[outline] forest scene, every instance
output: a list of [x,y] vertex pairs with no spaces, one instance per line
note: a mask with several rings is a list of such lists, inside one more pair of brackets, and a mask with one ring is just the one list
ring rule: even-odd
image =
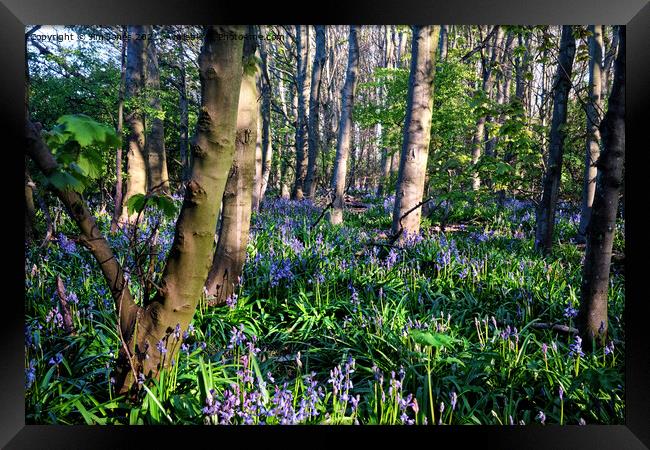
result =
[[625,25],[436,25],[64,26],[34,25],[25,27],[25,411],[27,424],[172,425],[573,425],[625,423],[625,269],[624,172],[625,146]]

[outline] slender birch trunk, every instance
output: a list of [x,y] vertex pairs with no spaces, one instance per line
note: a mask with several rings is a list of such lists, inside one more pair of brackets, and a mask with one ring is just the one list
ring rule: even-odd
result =
[[[127,31],[126,27],[122,27],[121,71],[120,83],[118,101],[117,126],[117,134],[121,141],[123,133],[124,102],[126,78],[126,59],[127,39],[126,35]],[[122,168],[123,151],[121,143],[116,150],[116,183],[114,205],[114,211],[111,224],[111,231],[115,232],[117,229],[122,210],[123,183]]]
[[423,196],[429,146],[432,114],[436,52],[439,36],[439,26],[413,26],[412,51],[404,132],[395,199],[392,228],[393,235],[400,241],[409,234],[419,233],[421,212],[419,205]]
[[346,181],[347,161],[350,151],[353,130],[352,113],[355,92],[359,67],[359,52],[356,26],[350,26],[349,33],[349,38],[348,63],[345,83],[341,95],[341,112],[337,145],[336,157],[332,179],[331,187],[334,191],[334,196],[332,208],[329,214],[329,219],[332,224],[339,224],[343,222],[344,195],[345,195]]
[[573,62],[576,48],[573,33],[571,26],[563,26],[557,70],[554,82],[554,93],[553,113],[550,134],[549,152],[543,186],[543,193],[541,201],[537,208],[537,216],[535,248],[546,254],[550,253],[552,242],[555,220],[555,212],[559,194],[563,155],[566,132],[565,128],[567,116],[567,105],[570,87]]
[[297,115],[296,140],[296,159],[294,184],[291,195],[291,199],[300,200],[304,197],[304,186],[307,168],[307,160],[308,154],[306,149],[308,130],[308,118],[307,116],[310,87],[307,75],[309,62],[309,26],[296,26],[296,34],[297,52],[298,58],[296,83],[297,93]]
[[600,134],[598,129],[601,120],[603,103],[601,93],[602,85],[603,29],[603,25],[590,25],[589,30],[592,34],[589,38],[589,51],[590,55],[589,68],[589,100],[586,107],[586,127],[587,131],[585,161],[581,215],[577,239],[580,242],[585,242],[586,232],[590,217],[596,188],[597,164],[600,153]]
[[321,95],[322,74],[326,56],[325,41],[325,26],[316,26],[316,46],[314,60],[312,67],[311,78],[311,89],[309,103],[308,140],[308,147],[309,151],[306,177],[305,184],[305,195],[309,198],[314,198],[316,187],[316,166],[320,144],[319,133],[319,119]]
[[[164,123],[162,116],[163,112],[160,99],[160,79],[156,47],[155,42],[152,35],[146,42],[146,75],[144,81],[150,114],[146,118],[146,137],[145,150],[147,165],[147,192],[154,192],[169,193],[170,189],[165,148]],[[145,33],[152,33],[151,27],[146,27]]]
[[145,70],[145,50],[144,40],[138,40],[136,36],[144,34],[144,26],[128,26],[127,61],[125,84],[126,97],[131,105],[126,114],[125,119],[129,129],[127,141],[128,150],[127,155],[127,174],[126,191],[123,197],[120,222],[135,222],[137,214],[128,215],[127,205],[129,199],[136,194],[145,194],[147,190],[147,172],[145,160],[145,140],[144,117],[141,104]]

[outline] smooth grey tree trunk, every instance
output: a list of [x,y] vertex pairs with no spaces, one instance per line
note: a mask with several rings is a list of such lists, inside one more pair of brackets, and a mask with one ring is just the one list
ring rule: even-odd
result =
[[300,200],[304,197],[304,185],[306,176],[308,153],[306,150],[308,130],[308,105],[310,90],[310,81],[308,77],[309,55],[309,26],[296,26],[297,62],[297,75],[296,79],[297,97],[297,115],[296,140],[296,158],[294,184],[291,195],[291,199]]
[[[145,150],[147,165],[147,192],[156,192],[169,193],[170,189],[165,148],[164,123],[162,116],[163,112],[160,97],[160,76],[155,42],[151,36],[145,43],[147,60],[146,67],[145,86],[150,114],[146,115],[145,123],[146,131]],[[145,34],[152,35],[152,28],[148,25],[145,30]]]
[[316,166],[320,144],[319,131],[319,119],[321,96],[322,73],[326,58],[325,37],[325,26],[319,25],[316,28],[316,46],[314,60],[312,67],[311,78],[311,89],[309,101],[308,140],[308,149],[309,149],[307,170],[305,184],[305,195],[310,198],[314,198],[316,187]]
[[261,120],[262,142],[262,180],[260,190],[260,203],[264,198],[269,182],[270,175],[272,170],[272,158],[271,119],[271,85],[268,70],[268,55],[266,51],[265,43],[261,39],[259,48],[261,57],[262,85],[262,99]]
[[144,40],[135,37],[144,33],[144,26],[128,26],[128,35],[132,37],[127,43],[127,61],[125,85],[126,98],[131,101],[132,106],[126,112],[125,121],[129,129],[127,141],[127,171],[128,179],[126,185],[126,191],[122,200],[122,209],[120,222],[133,222],[137,219],[135,214],[129,216],[127,206],[128,200],[133,196],[139,194],[145,194],[147,190],[147,172],[145,158],[145,139],[144,118],[141,103],[145,72],[145,62],[146,58]]
[[598,129],[601,120],[603,103],[601,94],[602,84],[603,30],[603,25],[590,25],[589,30],[592,34],[589,38],[589,51],[590,55],[589,68],[589,100],[586,106],[586,127],[587,133],[586,142],[585,165],[581,215],[577,239],[580,242],[585,242],[587,226],[589,221],[595,192],[597,171],[597,163],[600,153],[599,141],[601,136]]
[[[126,74],[127,28],[122,26],[121,70],[120,83],[118,101],[117,134],[121,141],[123,131],[124,105],[125,92]],[[116,183],[114,203],[114,210],[111,225],[111,231],[115,232],[117,229],[122,209],[123,183],[122,169],[123,159],[123,149],[121,143],[116,150]]]
[[[488,99],[493,88],[495,77],[495,71],[491,69],[498,59],[500,52],[500,48],[503,38],[504,33],[503,28],[497,25],[493,49],[489,63],[483,63],[483,76],[482,91]],[[472,146],[472,165],[478,165],[483,149],[486,145],[485,132],[485,126],[487,119],[486,115],[481,114],[476,123]],[[479,190],[481,182],[478,171],[475,170],[472,176],[472,190]]]
[[420,204],[423,196],[429,146],[432,114],[436,52],[439,36],[439,26],[413,26],[412,49],[404,133],[396,191],[392,227],[393,235],[400,241],[410,234],[419,233],[421,212]]
[[604,345],[608,328],[607,315],[607,299],[613,243],[616,227],[616,217],[623,178],[625,150],[625,54],[626,43],[625,27],[618,27],[619,52],[615,62],[613,85],[608,102],[608,109],[600,128],[603,144],[603,149],[598,162],[598,170],[597,183],[591,218],[587,232],[587,242],[581,289],[581,300],[577,322],[579,331],[589,349],[593,340],[597,344]]
[[[496,91],[496,105],[501,106],[508,103],[512,76],[512,66],[509,61],[509,57],[514,47],[514,35],[509,32],[505,40],[504,49],[498,49],[499,54],[498,59],[501,70],[501,74],[499,80]],[[493,132],[493,136],[488,136],[485,151],[487,155],[496,156],[496,149],[498,141],[498,136]],[[505,118],[504,114],[500,114],[495,118],[489,115],[488,124],[493,121],[496,126],[492,127],[498,129],[503,122]]]
[[339,127],[336,156],[331,185],[334,192],[334,198],[332,204],[332,208],[329,214],[329,219],[332,224],[339,224],[343,222],[344,195],[345,195],[346,181],[347,161],[350,151],[353,130],[352,115],[352,111],[359,67],[359,51],[356,26],[350,26],[349,33],[349,45],[347,70],[345,83],[341,95],[341,113]]
[[447,59],[448,45],[448,31],[449,25],[442,25],[440,28],[439,49],[438,61],[444,61]]
[[183,182],[187,181],[191,172],[191,155],[189,149],[189,120],[188,107],[187,90],[186,75],[185,56],[184,54],[183,39],[178,39],[179,59],[178,63],[179,69],[179,97],[180,143],[180,153],[182,168],[182,176]]
[[555,220],[555,212],[559,194],[564,147],[566,132],[565,128],[567,116],[567,106],[570,87],[573,62],[576,48],[573,33],[571,26],[565,25],[562,29],[562,34],[556,75],[554,81],[554,94],[553,113],[550,134],[549,152],[543,186],[542,198],[537,208],[535,244],[536,250],[541,250],[545,255],[551,252],[552,242]]

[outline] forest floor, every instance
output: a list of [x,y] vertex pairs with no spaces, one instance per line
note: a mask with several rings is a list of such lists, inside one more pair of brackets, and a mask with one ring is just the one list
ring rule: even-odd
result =
[[[377,244],[389,232],[393,201],[359,193],[342,226],[334,227],[323,220],[313,227],[322,210],[308,202],[267,199],[252,220],[247,262],[238,295],[222,307],[208,308],[203,298],[172,370],[144,383],[139,404],[133,404],[111,391],[111,368],[119,347],[114,306],[98,268],[89,253],[72,239],[76,228],[69,220],[60,225],[56,241],[26,249],[26,423],[173,424],[221,423],[512,424],[551,423],[624,424],[624,277],[621,264],[614,263],[609,293],[609,345],[597,351],[583,347],[571,332],[578,306],[583,250],[572,242],[579,217],[567,210],[559,210],[553,254],[544,258],[533,251],[534,211],[530,204],[510,199],[505,205],[484,201],[480,206],[454,205],[443,234],[437,217],[424,218],[421,235],[411,238],[403,248],[393,248],[383,257]],[[158,274],[174,235],[173,222],[151,214],[139,230],[141,242],[160,219]],[[129,239],[120,232],[111,235],[109,213],[97,212],[98,222],[125,267],[133,267]],[[74,333],[66,333],[56,290],[57,275],[62,278],[71,308]],[[615,253],[623,252],[622,222],[617,227]],[[134,273],[130,279],[135,298],[141,297],[141,288]],[[565,326],[569,333],[547,328],[556,324]]]

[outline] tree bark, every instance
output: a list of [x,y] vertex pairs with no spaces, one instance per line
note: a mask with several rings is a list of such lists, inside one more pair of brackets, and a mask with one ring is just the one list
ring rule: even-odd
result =
[[117,125],[117,135],[120,140],[120,144],[116,150],[116,183],[114,205],[114,211],[111,226],[111,231],[116,232],[122,211],[123,181],[122,177],[123,151],[121,141],[123,134],[124,99],[125,95],[126,75],[126,59],[127,39],[126,35],[127,31],[126,27],[122,27],[121,73],[118,104]]
[[[606,97],[609,92],[609,85],[611,69],[614,61],[616,57],[619,50],[619,35],[618,31],[619,26],[615,25],[612,26],[613,32],[612,40],[607,51],[605,55],[602,73],[602,82],[601,93],[602,97]],[[603,28],[603,32],[606,30]]]
[[309,108],[308,147],[309,151],[307,169],[307,173],[305,183],[305,193],[308,198],[314,198],[316,187],[315,176],[316,178],[316,166],[320,144],[319,133],[319,119],[321,96],[322,73],[325,62],[326,55],[325,42],[325,26],[319,25],[316,28],[316,46],[314,60],[312,67],[311,78],[311,89],[309,103]]
[[27,161],[25,161],[25,184],[24,188],[25,198],[25,241],[27,245],[30,245],[36,237],[36,213],[33,189],[34,184],[30,176],[27,166]]
[[609,285],[609,277],[613,243],[616,227],[616,217],[619,201],[619,196],[623,180],[625,149],[625,51],[626,44],[625,27],[618,27],[619,52],[615,62],[614,77],[611,93],[608,102],[608,110],[600,126],[600,131],[603,142],[603,149],[598,162],[597,184],[591,217],[587,230],[587,242],[581,289],[581,300],[577,322],[580,333],[588,348],[593,341],[602,346],[605,342],[608,328],[607,313],[607,296]]
[[294,184],[291,195],[291,199],[300,200],[304,197],[304,187],[307,168],[307,160],[308,154],[306,150],[308,127],[308,119],[307,114],[310,89],[309,81],[307,76],[308,72],[309,58],[309,26],[296,26],[297,62],[297,75],[296,79],[297,97],[297,111],[296,144],[296,159]]
[[179,144],[182,169],[182,179],[184,183],[188,181],[191,171],[191,164],[189,146],[189,119],[188,108],[187,89],[186,74],[185,57],[183,43],[183,39],[178,39],[179,53],[179,67],[180,71],[179,78],[179,106],[180,146]]
[[448,46],[448,31],[449,25],[443,25],[440,27],[439,50],[439,60],[444,62],[447,58]]
[[255,41],[250,39],[245,42],[244,53],[244,64],[247,68],[242,79],[238,107],[235,157],[231,167],[223,196],[221,222],[218,241],[211,268],[206,281],[206,290],[209,295],[215,297],[209,301],[211,305],[223,304],[233,294],[241,276],[245,260],[249,234],[255,165],[258,114],[257,91],[255,76],[252,67],[254,67]]
[[[197,123],[196,134],[192,142],[193,162],[190,180],[187,184],[184,202],[176,224],[175,235],[156,296],[144,309],[140,315],[135,333],[128,342],[130,351],[136,356],[136,371],[145,375],[157,377],[161,369],[169,367],[181,344],[173,334],[177,323],[182,331],[187,328],[193,316],[207,278],[213,254],[213,241],[217,217],[235,150],[235,135],[239,95],[242,76],[242,55],[243,41],[236,39],[219,39],[219,36],[244,34],[243,27],[208,26],[199,59],[201,90],[201,107]],[[133,382],[133,373],[125,370],[123,365],[119,365],[116,377],[116,390],[124,392]],[[155,347],[159,344],[167,351],[162,353]]]
[[332,224],[339,224],[343,222],[343,213],[346,182],[347,161],[350,151],[353,129],[352,116],[352,112],[359,68],[359,51],[356,26],[350,26],[349,33],[349,39],[348,62],[345,83],[341,95],[341,113],[338,134],[336,157],[332,178],[331,187],[334,191],[334,196],[332,208],[329,214],[329,219]]
[[587,133],[586,142],[585,165],[582,199],[581,215],[577,239],[580,242],[585,242],[587,226],[589,221],[595,192],[597,171],[597,163],[600,153],[599,139],[600,135],[598,128],[601,120],[602,108],[602,97],[601,93],[602,83],[603,31],[603,25],[590,25],[589,30],[592,34],[589,38],[589,51],[590,55],[589,68],[589,100],[586,106],[586,125]]
[[567,105],[571,81],[572,68],[575,51],[575,39],[572,32],[572,27],[564,25],[562,29],[562,34],[558,59],[558,65],[554,83],[554,95],[553,114],[550,133],[549,153],[544,181],[542,198],[537,210],[535,248],[547,254],[551,251],[555,217],[555,211],[559,194],[564,146],[566,134]]
[[[499,54],[497,60],[501,70],[496,91],[496,104],[500,107],[509,102],[509,95],[511,83],[512,71],[512,66],[508,60],[510,54],[512,53],[514,44],[514,35],[509,32],[505,40],[504,49],[498,49]],[[485,154],[495,157],[498,140],[498,136],[488,136],[485,149]],[[490,115],[487,120],[488,124],[494,122],[498,129],[505,119],[504,114],[500,114],[495,118]],[[501,48],[501,43],[497,46]]]
[[260,203],[264,198],[267,189],[272,168],[272,156],[271,117],[271,87],[267,61],[268,57],[266,50],[264,41],[260,41],[261,68],[262,74],[262,108],[261,112],[262,136],[262,178],[260,192]]
[[415,207],[422,201],[430,140],[431,121],[432,115],[436,51],[439,37],[439,26],[413,26],[412,52],[403,140],[393,214],[392,232],[399,243],[406,235],[419,233],[421,208]]
[[[502,27],[497,26],[494,44],[489,64],[483,61],[483,76],[482,91],[488,100],[494,86],[495,73],[493,67],[499,56],[501,43],[503,39],[504,32]],[[487,119],[486,114],[481,114],[477,120],[472,145],[472,164],[475,165],[479,162],[483,149],[486,144],[485,133],[485,126]],[[477,170],[472,175],[472,189],[477,190],[480,188],[481,180]]]
[[[258,211],[259,209],[261,198],[262,176],[263,155],[262,142],[262,126],[260,118],[261,114],[261,104],[257,102],[257,97],[256,100],[256,112],[255,116],[256,120],[255,126],[256,130],[255,134],[256,138],[254,157],[254,176],[252,182],[252,195],[251,206],[253,211]],[[240,93],[240,103],[241,101],[241,97],[242,93]],[[258,90],[256,86],[256,93]],[[241,105],[240,107],[240,114],[241,112]]]
[[128,222],[133,223],[137,217],[137,213],[129,216],[127,208],[128,200],[136,194],[145,194],[147,190],[147,175],[145,159],[145,149],[144,116],[140,105],[143,87],[145,64],[145,51],[144,40],[135,38],[144,33],[144,26],[128,26],[129,39],[127,45],[127,63],[125,84],[126,96],[130,103],[125,119],[130,131],[127,141],[128,148],[127,159],[127,175],[126,192],[123,197],[120,222]]
[[[148,192],[154,192],[169,193],[170,188],[166,158],[164,132],[164,123],[162,117],[163,112],[160,99],[160,80],[158,62],[155,42],[152,35],[146,42],[146,55],[147,61],[146,65],[145,88],[149,108],[152,112],[151,116],[146,117],[146,137],[145,152],[147,156],[147,187]],[[153,32],[149,26],[144,31],[148,34]]]

